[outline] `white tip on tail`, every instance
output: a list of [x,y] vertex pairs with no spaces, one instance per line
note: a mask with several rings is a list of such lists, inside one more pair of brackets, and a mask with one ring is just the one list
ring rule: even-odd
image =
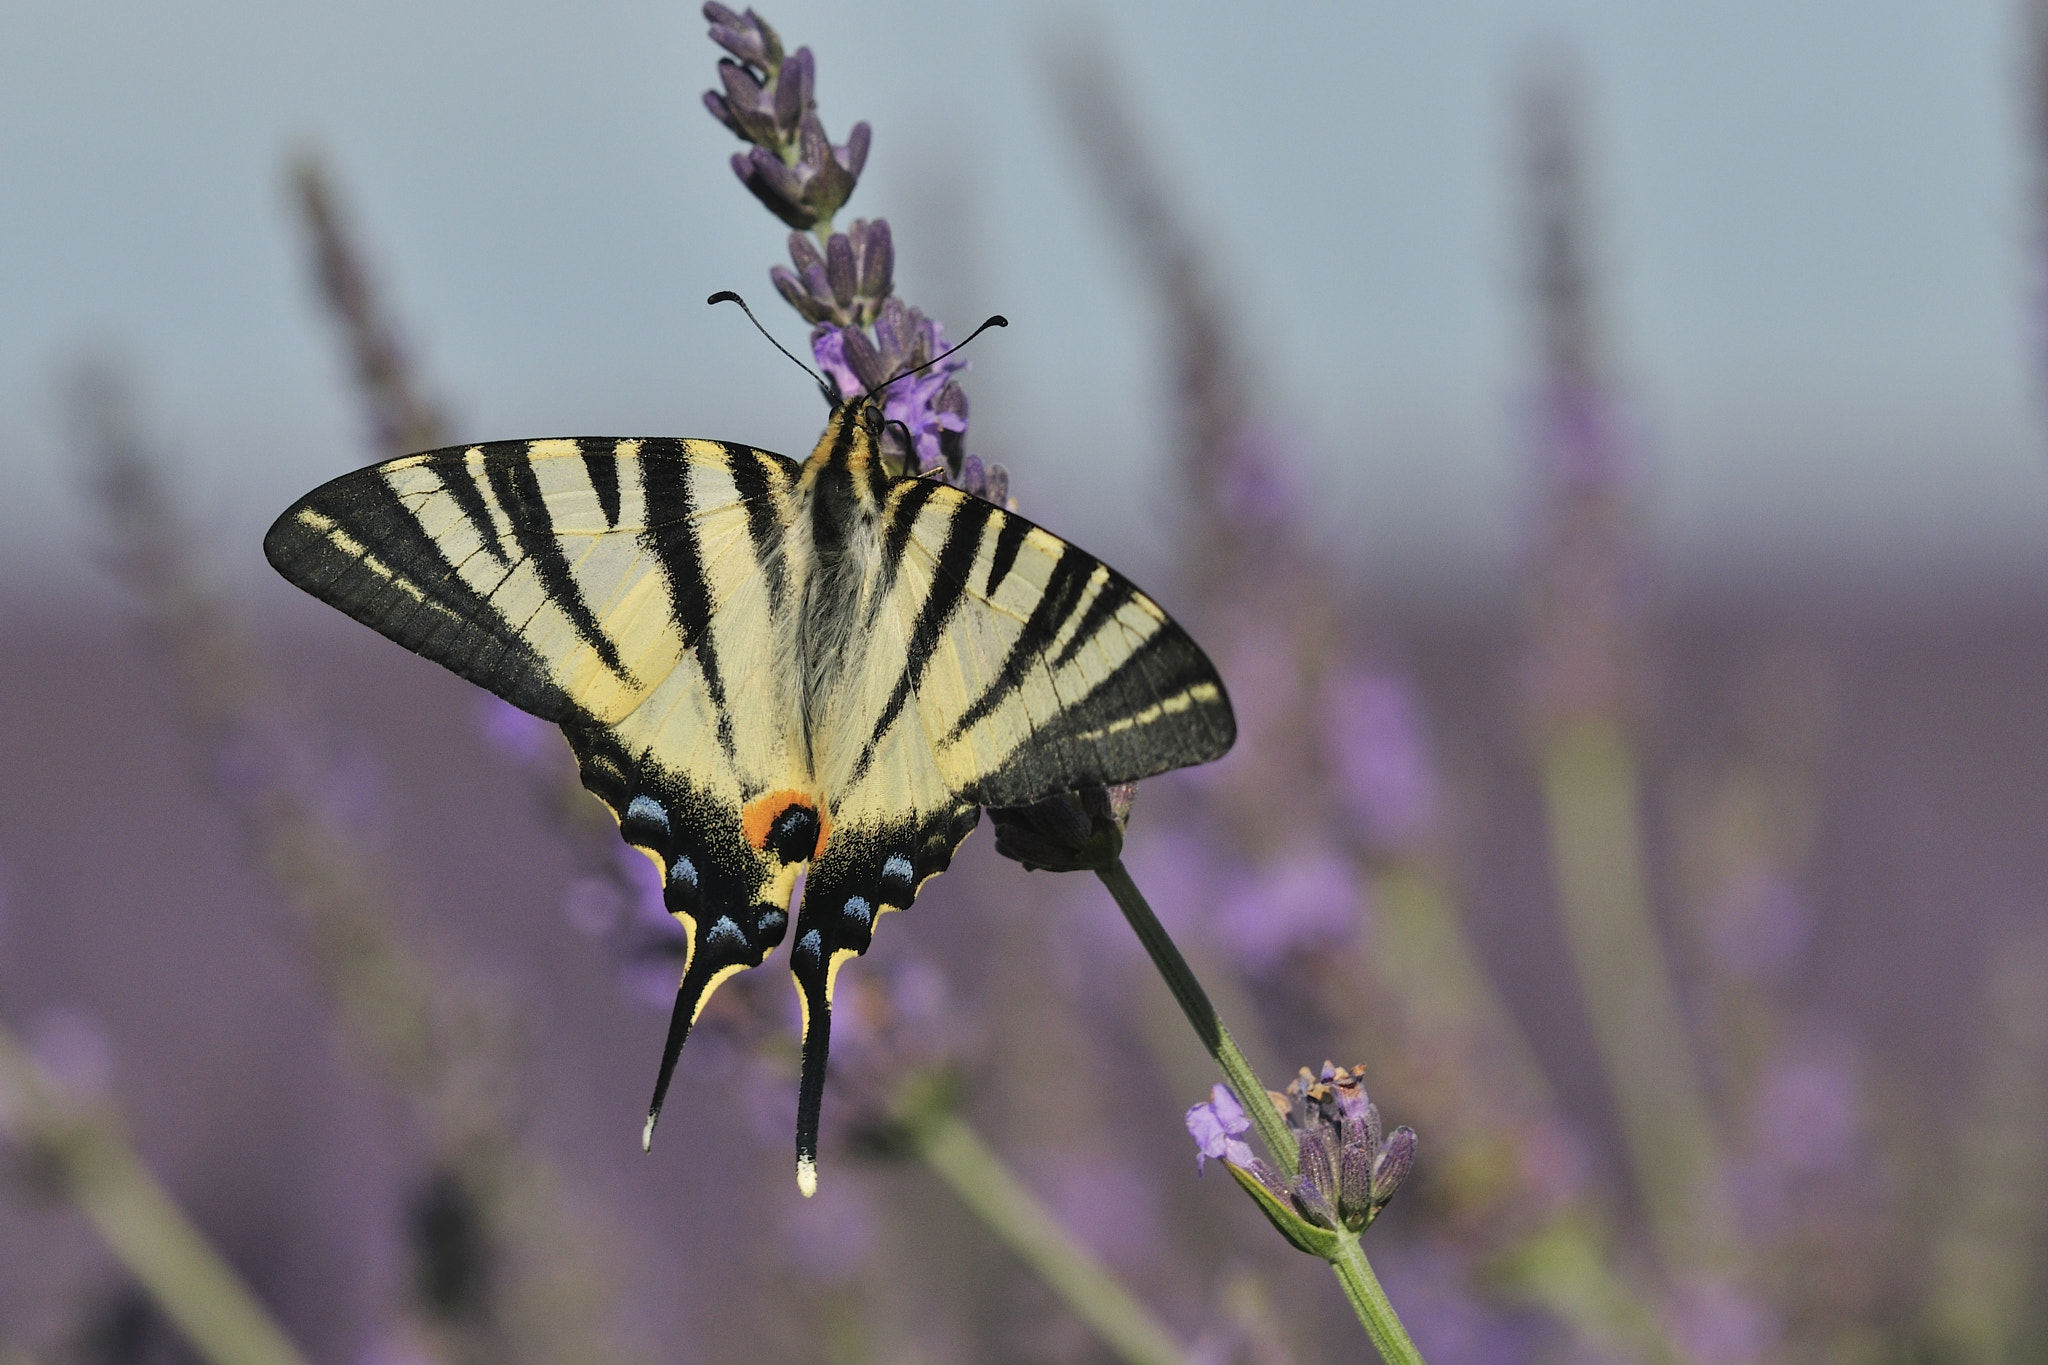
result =
[[815,1195],[818,1183],[815,1162],[807,1155],[798,1157],[797,1170],[797,1182],[801,1193],[806,1199]]
[[651,1143],[657,1116],[650,1114],[643,1129],[642,1142],[643,1153],[651,1152]]

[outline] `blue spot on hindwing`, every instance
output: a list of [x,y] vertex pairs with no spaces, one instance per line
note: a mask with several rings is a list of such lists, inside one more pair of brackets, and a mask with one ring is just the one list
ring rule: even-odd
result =
[[679,855],[672,864],[669,873],[670,884],[696,889],[699,883],[698,872],[690,858],[684,855]]
[[706,938],[706,946],[730,949],[737,947],[742,949],[748,945],[745,933],[730,916],[721,916],[712,927]]
[[814,968],[822,960],[822,940],[819,932],[815,928],[802,936],[793,951],[792,958],[807,958],[806,967]]
[[899,879],[906,883],[913,879],[914,869],[909,859],[899,853],[890,855],[883,865],[882,874],[883,879]]
[[664,844],[671,834],[671,823],[665,807],[653,797],[642,794],[631,799],[621,817],[622,831],[629,842],[646,843],[657,839]]
[[843,912],[846,919],[864,929],[868,926],[872,918],[872,907],[865,898],[858,896],[850,896],[844,904]]

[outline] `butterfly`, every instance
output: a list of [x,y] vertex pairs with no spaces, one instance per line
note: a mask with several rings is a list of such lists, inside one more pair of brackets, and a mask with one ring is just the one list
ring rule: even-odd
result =
[[1222,756],[1236,737],[1230,702],[1215,668],[1184,631],[1121,574],[1017,514],[931,478],[894,475],[883,460],[883,389],[834,402],[824,433],[806,462],[730,442],[675,438],[500,441],[417,453],[343,475],[302,498],[267,531],[265,557],[288,581],[565,732],[585,785],[661,872],[665,906],[686,931],[687,954],[641,1144],[650,1142],[681,1049],[710,994],[731,975],[758,965],[786,938],[797,874],[807,872],[789,960],[804,1011],[797,1140],[798,1186],[813,1193],[835,974],[869,947],[880,915],[907,907],[989,808],[1021,807],[1070,790],[1123,783]]

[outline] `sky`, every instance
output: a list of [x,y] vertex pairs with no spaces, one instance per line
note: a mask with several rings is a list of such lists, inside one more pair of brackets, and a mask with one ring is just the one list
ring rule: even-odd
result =
[[[1283,11],[1140,0],[1114,6],[775,3],[770,22],[818,55],[820,112],[835,138],[865,118],[875,146],[849,214],[888,216],[897,234],[899,292],[962,331],[997,310],[1013,325],[975,343],[973,448],[1009,464],[1026,509],[1116,563],[1160,558],[1171,533],[1166,348],[1155,309],[1053,106],[1050,54],[1085,44],[1114,70],[1238,319],[1245,376],[1298,461],[1317,536],[1387,591],[1495,592],[1511,586],[1525,524],[1517,412],[1531,380],[1516,239],[1514,79],[1532,43],[1569,44],[1585,71],[1605,346],[1641,450],[1645,511],[1664,570],[1676,580],[1783,588],[1849,580],[1885,593],[1956,581],[2048,584],[2048,441],[2037,382],[2022,23],[2008,2],[1627,4],[1620,0],[1303,4]],[[700,107],[716,56],[693,9],[651,0],[572,6],[527,0],[138,5],[14,6],[0,52],[0,600],[60,601],[90,589],[96,545],[68,449],[61,380],[86,354],[120,358],[225,573],[261,584],[260,532],[291,499],[368,455],[285,193],[285,158],[304,147],[326,156],[416,353],[464,437],[703,434],[806,454],[824,416],[810,385],[708,293],[736,287],[792,345],[803,331],[765,282],[785,235],[725,167],[737,142]]]

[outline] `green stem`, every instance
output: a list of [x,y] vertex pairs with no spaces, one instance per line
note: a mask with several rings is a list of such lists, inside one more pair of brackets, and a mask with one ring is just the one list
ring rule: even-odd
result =
[[1267,1091],[1235,1043],[1195,975],[1119,860],[1096,870],[1156,966],[1194,1030],[1223,1071],[1271,1155],[1290,1178],[1298,1174],[1298,1149],[1276,1108],[1266,1099]]
[[1108,1267],[1067,1232],[982,1139],[956,1115],[944,1111],[911,1127],[918,1154],[983,1223],[1050,1286],[1070,1311],[1127,1365],[1188,1365],[1188,1355],[1160,1322],[1120,1284]]
[[[1291,1178],[1298,1174],[1298,1150],[1261,1082],[1237,1047],[1195,975],[1119,860],[1096,870],[1154,962],[1189,1021],[1233,1086],[1266,1146]],[[1386,1365],[1424,1365],[1422,1356],[1404,1328],[1371,1268],[1356,1234],[1342,1234],[1329,1262],[1350,1304]]]
[[1340,1237],[1337,1251],[1329,1260],[1343,1291],[1386,1365],[1424,1365],[1423,1358],[1399,1319],[1364,1254],[1358,1234],[1346,1234]]
[[66,1190],[117,1257],[197,1351],[210,1365],[307,1365],[307,1361],[235,1272],[107,1120],[76,1112],[52,1095],[23,1048],[0,1028],[0,1085],[26,1098],[23,1127],[53,1153],[63,1173]]
[[1643,858],[1635,759],[1619,726],[1608,719],[1588,719],[1561,727],[1543,748],[1544,787],[1562,918],[1598,1052],[1613,1095],[1632,1172],[1665,1268],[1674,1272],[1730,1264],[1736,1257],[1732,1219],[1720,1189],[1716,1133],[1651,909]]

